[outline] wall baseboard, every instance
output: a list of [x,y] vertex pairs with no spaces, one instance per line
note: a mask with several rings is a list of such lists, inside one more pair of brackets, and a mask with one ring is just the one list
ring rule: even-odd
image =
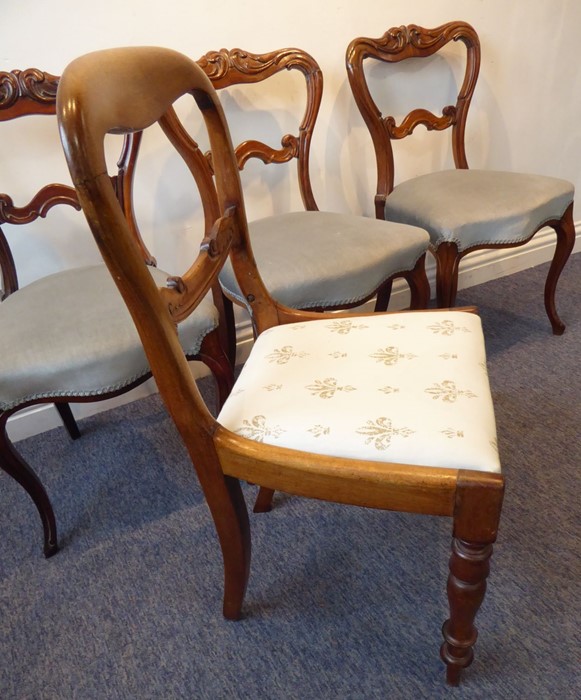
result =
[[[541,230],[527,245],[516,248],[476,251],[461,262],[459,277],[459,289],[463,289],[527,269],[551,260],[555,243],[555,232],[549,228]],[[62,426],[59,415],[52,404],[44,404],[25,409],[11,417],[8,422],[8,432],[11,440],[15,442],[51,429]],[[149,396],[157,391],[154,380],[150,380],[132,391],[118,397],[100,402],[71,404],[75,417],[80,420],[91,415]],[[237,360],[242,363],[246,358],[252,345],[252,333],[249,321],[243,320],[238,323],[238,343]],[[405,308],[409,303],[409,292],[404,280],[398,280],[394,285],[390,302],[390,308],[395,310]],[[427,263],[427,272],[432,290],[435,291],[435,265],[431,256]],[[577,222],[575,227],[576,231],[576,241],[573,253],[581,252],[581,222]],[[199,363],[194,363],[193,368],[194,373],[199,376],[207,373],[207,369]],[[366,311],[373,309],[371,301],[360,308]],[[542,289],[539,293],[539,303],[542,303]]]

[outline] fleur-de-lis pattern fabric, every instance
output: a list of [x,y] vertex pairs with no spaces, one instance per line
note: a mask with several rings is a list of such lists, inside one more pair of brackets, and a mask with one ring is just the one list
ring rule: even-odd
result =
[[500,471],[494,415],[488,380],[481,322],[476,314],[457,311],[403,312],[396,317],[378,314],[350,319],[322,320],[275,327],[261,334],[218,418],[223,427],[248,439],[288,448],[348,458],[496,472]]
[[316,380],[311,384],[306,387],[312,394],[324,399],[333,398],[337,392],[343,391],[347,392],[354,391],[355,387],[348,385],[340,386],[333,377],[322,380]]
[[387,347],[378,349],[378,350],[369,356],[373,358],[378,362],[380,362],[386,365],[392,365],[404,359],[415,359],[416,355],[409,353],[402,353],[396,346],[389,346]]

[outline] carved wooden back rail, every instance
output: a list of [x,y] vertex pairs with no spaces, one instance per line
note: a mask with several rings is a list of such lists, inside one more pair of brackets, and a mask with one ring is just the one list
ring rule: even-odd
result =
[[[299,49],[293,48],[262,54],[255,54],[236,48],[231,50],[224,49],[207,53],[196,61],[210,79],[215,89],[222,89],[236,85],[258,83],[284,70],[297,70],[302,73],[306,81],[307,99],[306,107],[297,134],[285,134],[281,140],[281,148],[276,148],[257,140],[247,140],[236,146],[235,153],[239,169],[242,170],[249,159],[257,158],[266,164],[277,163],[286,163],[296,157],[299,183],[301,195],[306,210],[318,210],[313,193],[309,173],[309,156],[311,140],[321,101],[323,86],[323,77],[319,65],[309,54]],[[207,154],[210,164],[212,154]]]
[[[64,204],[80,210],[77,194],[72,186],[60,183],[51,183],[43,186],[25,206],[17,206],[9,194],[0,192],[0,270],[2,277],[2,291],[0,301],[16,291],[19,285],[16,266],[6,237],[1,228],[1,224],[28,224],[39,218],[44,218],[54,206]],[[32,115],[56,115],[56,97],[59,77],[35,68],[6,72],[0,72],[0,122]],[[140,235],[133,213],[131,191],[134,170],[141,139],[141,132],[126,135],[117,165],[117,175],[111,177],[118,198],[146,262],[154,266],[155,261],[147,249]],[[60,147],[57,140],[55,135],[55,146]]]
[[[375,201],[377,218],[383,218],[386,197],[390,194],[394,187],[394,161],[391,140],[404,138],[412,134],[417,126],[422,125],[429,131],[439,131],[452,128],[452,142],[454,161],[457,168],[468,168],[464,140],[467,115],[478,77],[480,65],[480,45],[477,34],[471,26],[463,22],[454,22],[432,29],[427,29],[412,25],[391,29],[378,39],[358,40],[351,43],[347,50],[347,71],[355,100],[370,131],[377,159],[377,192]],[[467,58],[464,77],[454,105],[445,106],[440,116],[422,107],[410,111],[398,125],[393,115],[383,116],[374,101],[366,81],[363,66],[364,60],[369,58],[388,63],[395,63],[413,57],[430,57],[452,41],[460,41],[466,46]]]

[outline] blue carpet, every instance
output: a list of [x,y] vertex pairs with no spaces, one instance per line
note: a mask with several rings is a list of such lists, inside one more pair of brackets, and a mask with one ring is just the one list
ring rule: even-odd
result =
[[[47,487],[57,514],[62,550],[49,561],[42,558],[40,524],[30,498],[4,474],[0,474],[0,699],[5,700],[226,698],[245,699],[417,698],[564,699],[581,697],[580,493],[581,417],[581,255],[575,255],[562,276],[557,305],[568,327],[564,337],[553,337],[541,303],[546,265],[464,291],[458,302],[478,304],[484,322],[502,458],[507,481],[505,505],[486,598],[477,621],[480,634],[474,663],[465,673],[460,688],[447,688],[438,654],[441,624],[447,615],[445,588],[451,524],[445,519],[372,511],[279,495],[270,514],[251,515],[254,559],[242,622],[227,622],[221,617],[222,564],[214,528],[184,449],[157,396],[82,421],[82,439],[72,443],[61,428],[18,444]],[[245,485],[249,501],[257,489]]]

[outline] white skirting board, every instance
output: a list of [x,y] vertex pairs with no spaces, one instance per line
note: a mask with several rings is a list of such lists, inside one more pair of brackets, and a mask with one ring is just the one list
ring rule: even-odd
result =
[[[555,232],[551,229],[542,229],[528,244],[516,248],[480,250],[464,258],[460,265],[459,282],[459,289],[463,289],[539,265],[552,259],[555,243]],[[8,431],[11,440],[17,441],[62,425],[58,413],[52,404],[42,404],[25,409],[11,417],[8,422]],[[156,392],[155,382],[151,380],[134,390],[113,399],[97,402],[71,404],[74,415],[79,419],[144,397]],[[238,331],[238,348],[237,357],[239,362],[245,361],[252,344],[252,333],[249,321],[243,318],[237,325]],[[405,308],[409,303],[409,292],[404,280],[397,280],[393,288],[389,309]],[[428,256],[427,271],[433,295],[435,294],[435,265],[432,257]],[[573,253],[581,252],[581,222],[576,222],[576,242]],[[199,363],[193,363],[193,371],[200,374],[207,373],[207,369]],[[539,290],[539,303],[543,304],[543,290]],[[362,307],[366,310],[372,310],[372,303]]]

